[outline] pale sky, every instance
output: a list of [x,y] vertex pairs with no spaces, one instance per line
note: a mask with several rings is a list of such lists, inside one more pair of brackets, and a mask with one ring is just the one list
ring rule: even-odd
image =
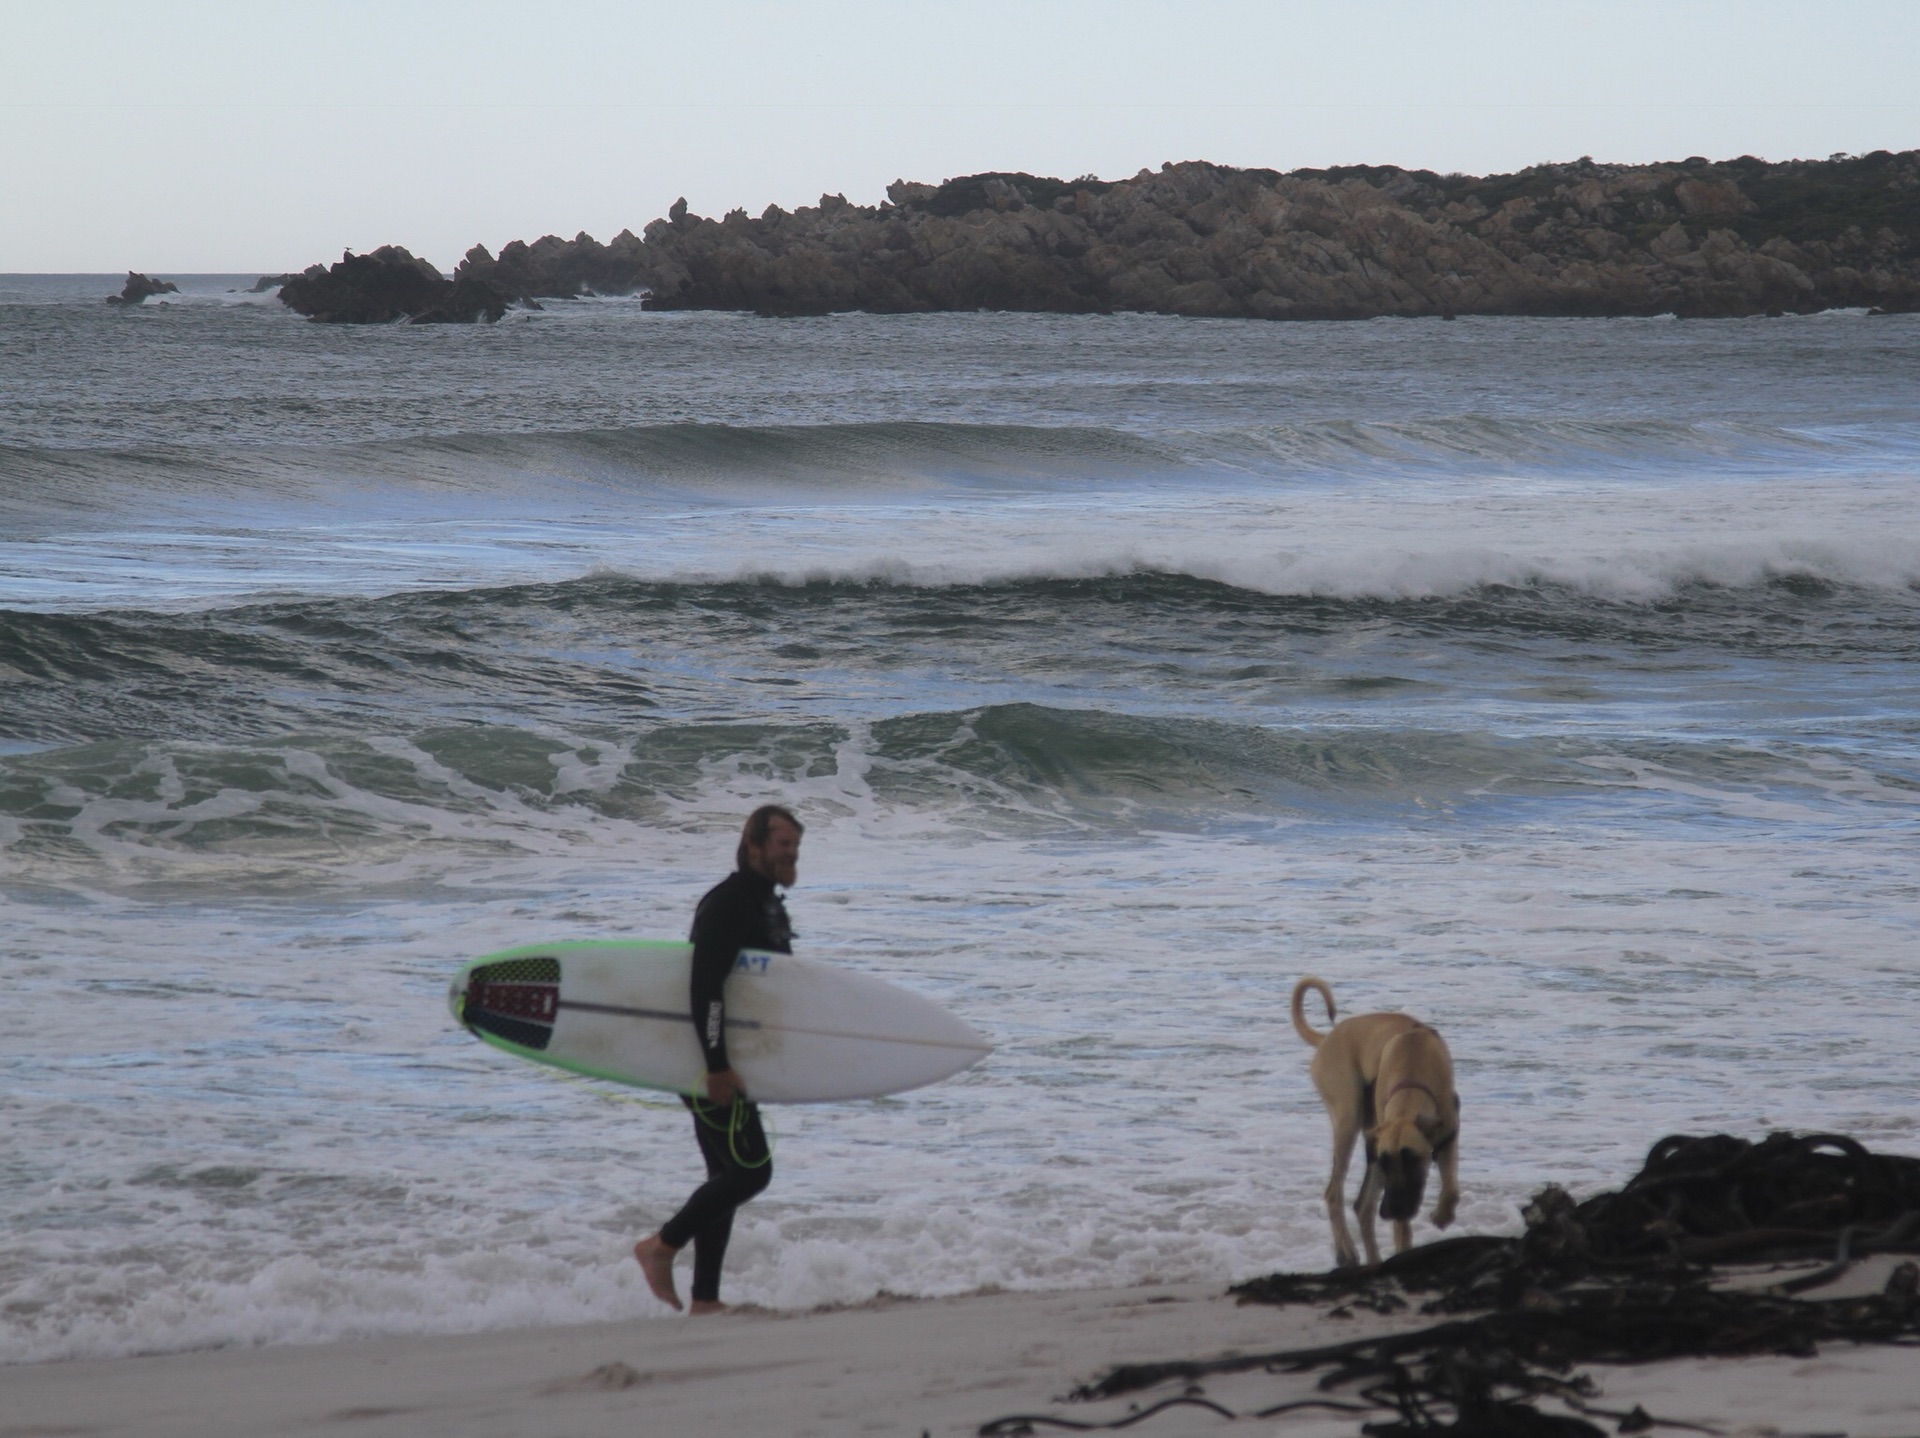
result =
[[1920,147],[1920,0],[1426,0],[1103,0],[840,3],[374,0],[0,0],[0,272],[277,272],[396,242],[450,270],[470,244],[641,228],[683,194],[697,214],[812,203],[825,191],[873,204],[895,177],[932,181],[991,169],[1116,178],[1182,158],[1278,169],[1369,162],[1485,174],[1584,155],[1620,162],[1754,154],[1771,160]]

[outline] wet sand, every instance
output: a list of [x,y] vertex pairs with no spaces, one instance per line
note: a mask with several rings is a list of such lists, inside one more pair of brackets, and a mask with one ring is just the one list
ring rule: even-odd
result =
[[[960,1438],[1007,1414],[1044,1413],[1081,1422],[1109,1421],[1183,1392],[1177,1383],[1097,1404],[1061,1402],[1068,1390],[1119,1363],[1310,1347],[1433,1322],[1416,1314],[1335,1319],[1314,1308],[1241,1305],[1214,1286],[1157,1286],[1053,1293],[988,1293],[924,1300],[882,1298],[854,1307],[798,1313],[736,1312],[706,1320],[661,1319],[448,1337],[411,1337],[0,1368],[0,1438],[220,1438],[224,1435],[470,1435],[474,1438],[789,1435],[795,1438],[872,1434]],[[1920,1365],[1908,1349],[1835,1345],[1817,1357],[1679,1361],[1629,1369],[1590,1367],[1610,1409],[1642,1404],[1657,1417],[1708,1425],[1721,1433],[1843,1433],[1862,1438],[1920,1433]],[[1159,1438],[1250,1432],[1317,1438],[1358,1434],[1363,1414],[1305,1412],[1234,1423],[1207,1409],[1179,1406],[1124,1430]],[[1203,1396],[1241,1414],[1316,1395],[1314,1375],[1252,1373],[1208,1379]]]

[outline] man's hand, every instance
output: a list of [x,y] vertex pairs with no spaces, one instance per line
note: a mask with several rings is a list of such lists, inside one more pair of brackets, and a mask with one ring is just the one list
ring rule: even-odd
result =
[[708,1099],[713,1103],[731,1105],[736,1099],[745,1097],[744,1086],[737,1072],[730,1069],[710,1072],[706,1075],[705,1086]]

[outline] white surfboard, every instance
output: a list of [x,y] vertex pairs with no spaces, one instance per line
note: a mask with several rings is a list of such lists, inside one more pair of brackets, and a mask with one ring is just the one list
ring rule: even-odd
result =
[[[469,962],[454,976],[448,997],[454,1017],[480,1039],[518,1057],[617,1082],[684,1093],[702,1093],[706,1065],[689,1015],[690,943],[652,941],[572,941],[507,949]],[[879,979],[803,957],[744,950],[726,984],[728,1057],[752,1099],[766,1102],[819,1102],[880,1096],[934,1083],[979,1062],[993,1047],[976,1030],[927,999]]]

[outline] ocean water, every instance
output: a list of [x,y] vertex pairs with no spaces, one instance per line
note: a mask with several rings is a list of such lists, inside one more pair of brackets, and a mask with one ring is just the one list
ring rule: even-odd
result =
[[788,801],[809,823],[792,909],[802,948],[927,993],[993,1036],[997,1052],[952,1082],[879,1102],[771,1110],[777,1177],[737,1226],[725,1296],[784,1309],[906,1293],[1205,1280],[1326,1264],[1327,1132],[1285,1004],[1298,975],[1327,977],[1347,1012],[1404,1007],[1448,1036],[1464,1101],[1461,1231],[1508,1231],[1538,1186],[1612,1187],[1668,1132],[1840,1130],[1892,1151],[1919,1152],[1920,319],[1849,314],[1741,322],[1478,320],[1305,325],[989,314],[770,320],[580,300],[477,328],[316,327],[214,275],[129,313],[101,304],[117,277],[0,277],[0,988],[0,1361],[662,1315],[626,1254],[699,1177],[688,1120],[674,1101],[520,1065],[453,1029],[443,1003],[451,969],[478,952],[548,937],[678,936],[754,803]]

